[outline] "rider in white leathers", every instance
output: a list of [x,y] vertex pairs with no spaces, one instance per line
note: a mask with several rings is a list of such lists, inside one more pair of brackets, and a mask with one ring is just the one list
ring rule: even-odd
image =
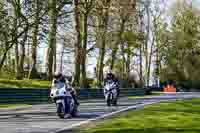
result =
[[[54,75],[53,81],[52,82],[52,86],[54,86],[54,84],[64,83],[66,87],[66,92],[69,92],[69,96],[71,93],[72,98],[73,98],[76,105],[79,105],[79,103],[76,96],[76,92],[74,88],[72,87],[71,87],[70,83],[69,78],[64,76],[62,73],[58,72],[57,71]],[[67,99],[65,99],[66,103],[66,113],[68,113],[70,109],[69,104],[67,104]]]

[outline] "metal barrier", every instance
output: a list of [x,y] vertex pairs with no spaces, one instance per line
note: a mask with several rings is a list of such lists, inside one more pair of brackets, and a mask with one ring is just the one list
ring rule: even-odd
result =
[[7,88],[3,89],[0,89],[0,103],[28,103],[30,104],[41,103],[49,101],[49,96],[48,98],[49,90],[47,89],[28,89],[30,88],[24,89]]
[[[7,103],[5,104],[12,103],[22,103],[31,104],[46,103],[51,102],[49,95],[50,90],[48,89],[31,89],[29,88],[25,89],[5,88],[4,89],[0,89],[0,103]],[[101,89],[79,89],[78,91],[77,89],[78,98],[81,99],[86,99],[99,98],[103,98],[103,90]],[[145,95],[146,91],[145,89],[140,89],[142,88],[135,89],[120,89],[120,96],[138,96]]]

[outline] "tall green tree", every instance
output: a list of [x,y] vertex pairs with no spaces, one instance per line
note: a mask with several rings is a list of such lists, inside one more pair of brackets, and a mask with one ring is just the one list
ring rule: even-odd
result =
[[74,11],[75,29],[76,33],[75,52],[75,66],[74,85],[77,86],[81,85],[81,87],[86,87],[87,85],[86,65],[87,56],[88,36],[88,20],[90,13],[94,6],[94,1],[96,0],[74,0],[73,3],[74,7]]
[[165,62],[165,66],[162,70],[163,74],[162,75],[162,79],[166,79],[166,77],[168,77],[175,80],[198,80],[200,72],[198,70],[200,52],[199,41],[200,18],[197,13],[195,9],[190,6],[186,4],[184,4],[183,8],[174,13],[172,21],[171,31],[170,42],[167,48],[165,48],[165,57],[164,55]]
[[80,17],[79,4],[79,0],[73,0],[74,16],[75,25],[76,37],[74,46],[75,48],[75,62],[74,60],[75,67],[75,71],[73,84],[76,86],[79,86],[80,82],[80,61],[81,55],[80,57],[81,45],[81,38],[80,23]]
[[41,9],[42,3],[40,0],[34,0],[33,3],[34,7],[33,5],[34,9],[32,10],[35,10],[34,21],[35,25],[33,27],[32,40],[31,55],[31,68],[29,72],[29,79],[37,78],[38,77],[37,74],[36,64],[37,60],[37,54],[38,38],[39,26],[40,18],[39,14],[40,14],[42,7]]
[[49,79],[52,79],[53,73],[54,72],[56,68],[55,69],[54,63],[57,61],[55,60],[56,54],[56,39],[57,23],[57,10],[56,6],[57,4],[57,0],[48,0],[48,4],[49,10],[48,15],[49,19],[48,20],[49,24],[48,41],[48,46],[47,59],[48,57],[47,62],[47,74]]
[[103,79],[103,71],[105,54],[106,42],[106,38],[108,31],[108,26],[109,14],[109,10],[111,2],[111,0],[100,0],[102,1],[97,1],[97,33],[98,31],[97,35],[98,39],[97,38],[97,43],[99,46],[99,56],[97,60],[98,60],[97,65],[97,75],[98,85],[101,85],[101,83]]

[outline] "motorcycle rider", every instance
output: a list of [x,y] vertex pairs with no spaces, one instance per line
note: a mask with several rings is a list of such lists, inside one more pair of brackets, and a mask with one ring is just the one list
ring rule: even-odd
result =
[[[72,87],[71,88],[70,81],[69,77],[65,77],[61,72],[55,72],[52,84],[55,84],[64,83],[66,87],[66,91],[69,92],[70,92],[71,95],[74,100],[75,103],[78,107],[79,103],[80,102],[78,102],[75,89]],[[70,107],[69,108],[69,104],[67,104],[66,105],[67,108],[66,112],[68,112]],[[67,99],[65,99],[66,103],[67,103]]]
[[104,86],[109,80],[113,80],[111,81],[115,82],[116,86],[117,84],[116,90],[117,88],[117,97],[119,97],[120,90],[119,87],[119,81],[118,80],[112,72],[113,71],[109,68],[107,71],[106,76],[104,80]]

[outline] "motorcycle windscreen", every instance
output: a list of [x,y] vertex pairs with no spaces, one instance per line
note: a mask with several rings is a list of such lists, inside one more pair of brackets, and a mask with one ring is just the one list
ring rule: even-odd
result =
[[61,89],[61,88],[65,87],[65,84],[63,83],[58,83],[54,84],[54,87],[53,88]]

